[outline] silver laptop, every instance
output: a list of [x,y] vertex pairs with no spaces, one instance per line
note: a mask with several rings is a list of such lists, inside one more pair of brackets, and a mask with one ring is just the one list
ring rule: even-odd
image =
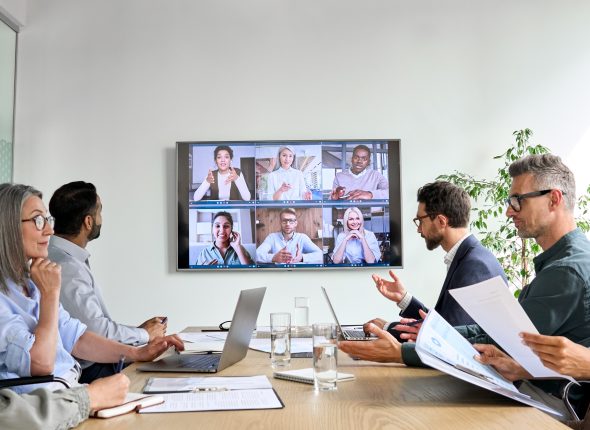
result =
[[344,340],[349,340],[353,341],[362,340],[360,341],[374,340],[376,337],[372,335],[366,335],[361,325],[344,329],[340,324],[325,288],[321,287],[324,296],[328,304],[330,310]]
[[147,362],[139,365],[137,369],[141,371],[160,372],[180,372],[213,373],[220,371],[238,362],[246,356],[251,338],[254,331],[266,289],[266,287],[241,291],[233,316],[231,325],[221,354],[176,354],[166,357],[154,362]]

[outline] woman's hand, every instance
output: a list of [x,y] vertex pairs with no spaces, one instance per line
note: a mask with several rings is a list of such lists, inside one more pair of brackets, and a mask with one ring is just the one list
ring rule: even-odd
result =
[[59,297],[61,286],[61,266],[47,259],[37,258],[33,260],[30,268],[31,278],[39,290],[42,297],[55,296]]
[[206,178],[206,181],[211,184],[215,183],[215,179],[211,169],[209,169],[208,174]]
[[241,247],[241,237],[240,233],[236,231],[233,231],[229,234],[231,234],[230,239],[230,246],[236,250]]
[[230,172],[225,182],[226,185],[231,183],[238,179],[239,176],[233,167],[231,167],[230,166],[229,171]]

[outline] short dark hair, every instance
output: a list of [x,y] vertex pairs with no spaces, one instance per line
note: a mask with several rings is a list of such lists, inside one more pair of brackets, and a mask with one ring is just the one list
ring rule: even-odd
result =
[[76,181],[63,185],[55,191],[49,202],[49,210],[51,215],[55,217],[55,223],[54,230],[56,234],[74,235],[79,233],[82,227],[84,218],[88,215],[95,215],[97,209],[98,197],[95,186],[91,183],[87,183],[82,181]]
[[231,160],[232,158],[233,160],[234,153],[233,155],[233,151],[229,146],[223,145],[219,145],[221,146],[217,146],[214,151],[214,159],[215,161],[219,152],[219,151],[224,150],[228,152]]
[[367,151],[371,156],[371,151],[368,146],[367,146],[363,144],[359,144],[353,148],[353,155],[357,150],[361,149]]
[[220,212],[215,213],[212,219],[212,225],[218,217],[222,216],[226,218],[230,223],[232,229],[233,231],[233,224],[234,224],[232,215],[228,212],[224,211],[220,211]]
[[426,213],[432,217],[441,214],[448,218],[450,227],[457,228],[462,228],[468,226],[470,211],[471,207],[470,202],[470,198],[466,191],[459,187],[449,182],[443,181],[437,181],[425,185],[418,190],[417,195],[417,201],[424,204]]

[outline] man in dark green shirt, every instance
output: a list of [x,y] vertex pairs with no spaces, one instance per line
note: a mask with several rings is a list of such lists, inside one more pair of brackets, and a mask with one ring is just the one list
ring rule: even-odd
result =
[[[536,278],[520,293],[519,302],[541,334],[563,336],[576,343],[590,337],[590,242],[576,226],[573,213],[575,204],[575,183],[573,174],[556,155],[545,154],[528,156],[514,162],[508,169],[513,180],[506,215],[512,219],[520,237],[535,239],[544,252],[535,258]],[[374,361],[403,362],[408,365],[421,365],[417,355],[402,354],[400,344],[388,333],[373,326],[369,330],[380,338],[373,342],[357,342],[345,351],[356,357]],[[474,343],[491,343],[491,339],[476,325],[457,327],[458,331]],[[541,385],[546,392],[554,393],[557,384]],[[483,346],[479,350],[492,352],[493,348]],[[517,371],[511,379],[519,379]]]

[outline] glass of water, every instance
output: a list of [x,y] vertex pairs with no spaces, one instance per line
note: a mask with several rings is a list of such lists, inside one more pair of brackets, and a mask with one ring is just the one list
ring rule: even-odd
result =
[[313,324],[312,328],[313,340],[313,357],[314,379],[314,384],[316,391],[329,391],[337,389],[337,334],[336,325],[331,323],[322,323],[320,324]]
[[295,305],[293,319],[293,329],[294,335],[304,335],[309,325],[309,317],[310,297],[295,297]]
[[285,367],[289,365],[291,356],[290,352],[291,348],[290,335],[291,321],[291,317],[290,313],[271,313],[270,316],[271,344],[271,361],[272,367],[276,369]]

